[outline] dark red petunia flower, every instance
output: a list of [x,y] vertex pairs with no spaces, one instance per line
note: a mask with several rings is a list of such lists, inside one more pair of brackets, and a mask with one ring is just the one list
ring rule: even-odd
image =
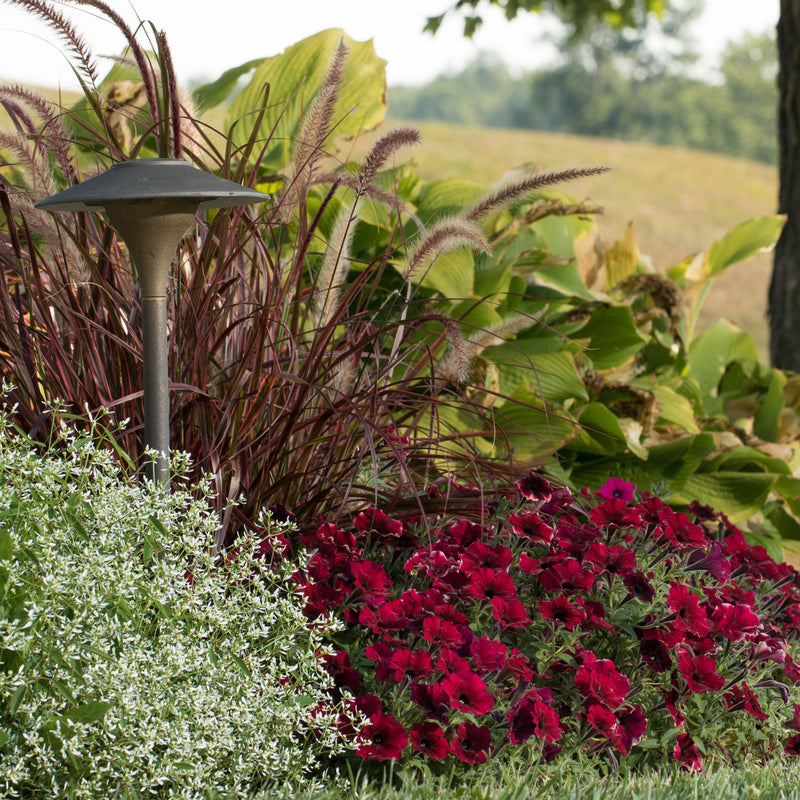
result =
[[691,771],[702,772],[702,764],[699,752],[695,744],[688,733],[684,732],[678,735],[673,752],[673,757],[683,765],[687,769]]
[[669,713],[673,720],[675,727],[679,727],[685,722],[685,718],[682,713],[680,706],[682,699],[677,689],[672,688],[665,694],[664,699],[665,707]]
[[434,670],[432,659],[429,652],[422,650],[413,651],[406,648],[401,648],[394,652],[388,663],[388,670],[395,681],[399,682],[407,677],[412,683],[430,676]]
[[349,657],[347,652],[342,651],[323,655],[322,659],[326,669],[333,678],[335,686],[340,689],[345,688],[353,694],[357,693],[361,684],[361,676],[359,672],[352,667]]
[[448,648],[441,651],[437,660],[436,667],[438,671],[444,674],[462,672],[469,672],[471,669],[469,662],[462,656],[454,650]]
[[373,694],[367,694],[355,698],[354,703],[356,709],[367,718],[370,718],[382,710],[382,704],[380,698]]
[[627,740],[623,729],[614,713],[606,707],[596,704],[591,704],[587,712],[586,718],[590,725],[610,743],[614,747],[622,753],[626,755],[629,749],[627,744]]
[[461,519],[448,526],[442,533],[442,537],[463,551],[473,542],[482,538],[485,531],[483,526],[465,519]]
[[622,527],[628,525],[629,511],[626,501],[613,497],[592,509],[589,516],[590,521],[599,527],[605,527],[611,525]]
[[461,559],[461,570],[470,576],[477,568],[488,568],[499,571],[507,569],[513,558],[512,550],[502,545],[490,546],[479,540],[470,544],[463,553]]
[[459,648],[463,643],[463,635],[456,624],[446,619],[436,616],[433,616],[424,618],[422,628],[423,634],[423,638],[430,643],[449,648]]
[[551,499],[553,492],[553,487],[547,480],[533,472],[531,472],[520,478],[516,483],[517,488],[525,499],[535,502],[543,503],[547,502]]
[[714,633],[732,641],[739,641],[749,634],[757,631],[761,624],[759,616],[754,612],[750,606],[742,604],[734,605],[727,603],[719,603],[711,613],[710,620]]
[[542,588],[549,592],[562,592],[566,594],[575,593],[585,593],[589,591],[593,584],[595,577],[591,570],[582,569],[579,561],[573,558],[566,557],[559,560],[542,570],[538,577]]
[[711,624],[705,611],[700,605],[698,596],[691,591],[686,585],[673,581],[667,596],[667,604],[676,615],[675,629],[689,633],[695,638],[703,638],[711,632]]
[[687,558],[685,569],[690,572],[700,570],[708,572],[720,583],[725,583],[730,578],[731,568],[731,561],[723,554],[721,544],[717,541],[713,541],[707,549],[702,548],[692,551]]
[[359,513],[353,520],[353,525],[358,531],[368,533],[374,533],[384,538],[393,538],[398,539],[404,535],[404,531],[402,521],[390,519],[385,512],[377,508],[372,508]]
[[706,534],[702,527],[691,522],[686,514],[666,509],[662,514],[662,527],[663,533],[667,540],[680,550],[702,548],[706,545]]
[[422,709],[426,717],[438,720],[446,724],[448,719],[449,703],[449,697],[439,683],[432,684],[418,683],[411,688],[411,700]]
[[784,752],[788,755],[796,756],[800,754],[800,733],[789,738],[784,746]]
[[457,726],[456,736],[451,743],[451,752],[464,762],[468,764],[485,763],[491,746],[491,734],[488,727],[475,725],[469,722],[462,722]]
[[628,590],[631,596],[648,603],[652,602],[655,596],[655,590],[648,578],[642,571],[637,570],[627,575],[623,576],[623,583]]
[[554,532],[552,526],[548,523],[542,520],[537,512],[530,511],[517,514],[510,514],[508,520],[515,534],[536,544],[549,544],[553,537]]
[[655,634],[649,636],[647,631],[640,642],[640,655],[643,661],[649,665],[654,671],[661,674],[672,668],[673,664],[670,650],[662,640]]
[[592,698],[602,705],[610,709],[616,709],[623,703],[630,689],[630,683],[627,677],[618,671],[613,661],[607,659],[597,660],[593,653],[585,652],[583,662],[576,672],[574,680],[576,686],[584,697]]
[[450,752],[450,746],[441,727],[433,722],[422,722],[412,726],[410,733],[410,740],[414,749],[436,761],[444,759]]
[[493,671],[502,669],[505,664],[507,646],[503,643],[484,636],[473,639],[470,644],[470,653],[472,657],[474,667],[478,674],[485,675]]
[[360,737],[363,743],[356,751],[357,755],[365,759],[375,759],[381,761],[399,759],[408,742],[408,734],[400,723],[393,716],[378,712],[370,717],[370,722],[361,730]]
[[605,608],[601,602],[588,600],[580,596],[576,601],[585,612],[587,616],[582,626],[588,630],[601,629],[606,630],[615,635],[616,631],[612,625],[608,623],[605,617]]
[[597,494],[602,497],[608,499],[616,498],[627,503],[633,502],[635,485],[621,479],[615,478],[610,478],[601,488],[597,490]]
[[522,744],[533,736],[540,738],[549,743],[556,741],[563,735],[559,714],[550,706],[540,700],[530,699],[526,697],[506,714],[509,724],[509,739],[514,745]]
[[586,613],[580,608],[572,604],[565,595],[560,595],[552,600],[543,600],[538,603],[537,608],[538,613],[542,618],[551,620],[555,623],[564,625],[568,631],[573,630],[586,619]]
[[487,689],[486,685],[480,677],[471,671],[462,671],[446,675],[440,684],[448,696],[452,707],[463,712],[480,716],[492,710],[494,703],[494,699]]
[[800,731],[800,704],[794,704],[793,711],[793,716],[792,720],[788,723],[788,727],[794,730]]
[[596,576],[602,573],[617,574],[624,576],[632,574],[636,569],[637,564],[634,552],[626,547],[613,545],[609,546],[601,542],[593,542],[588,548],[583,558],[584,565],[588,564]]
[[517,597],[511,598],[493,597],[491,602],[494,619],[504,628],[526,628],[530,623],[530,619],[521,601]]
[[647,725],[647,719],[640,705],[635,705],[631,707],[624,707],[616,711],[616,716],[622,728],[626,749],[629,751],[633,744],[637,743],[645,733]]
[[743,682],[734,686],[731,690],[723,694],[723,700],[727,708],[732,711],[743,710],[755,718],[761,721],[767,720],[768,716],[761,707],[758,698],[747,683]]
[[699,694],[720,689],[726,684],[725,678],[716,671],[716,665],[713,659],[706,655],[693,656],[688,651],[679,652],[678,661],[678,669],[688,688],[691,692]]
[[351,563],[351,569],[356,585],[365,593],[367,602],[385,599],[392,585],[391,580],[382,565],[366,560]]
[[506,571],[496,571],[490,568],[478,568],[471,572],[469,590],[471,595],[479,599],[485,599],[489,600],[495,597],[511,598],[516,596],[517,590],[512,578]]

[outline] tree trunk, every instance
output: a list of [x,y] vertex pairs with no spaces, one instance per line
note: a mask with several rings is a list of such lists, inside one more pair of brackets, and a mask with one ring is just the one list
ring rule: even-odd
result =
[[779,212],[787,216],[787,222],[775,249],[773,270],[769,292],[770,353],[773,366],[800,373],[800,0],[781,0],[777,36],[779,68],[778,82],[779,92],[778,123],[779,165]]

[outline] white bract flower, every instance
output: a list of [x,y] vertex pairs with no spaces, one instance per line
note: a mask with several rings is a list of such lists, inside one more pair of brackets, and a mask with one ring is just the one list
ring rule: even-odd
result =
[[311,787],[321,776],[321,759],[349,747],[337,728],[340,709],[330,701],[331,679],[320,662],[326,626],[309,627],[291,577],[299,564],[259,558],[258,542],[245,540],[228,559],[213,556],[209,549],[218,522],[210,508],[208,485],[165,493],[124,477],[99,439],[99,426],[89,438],[67,427],[59,432],[58,445],[44,453],[12,429],[5,416],[0,417],[0,795],[6,797],[98,798],[123,796],[171,798],[252,797],[272,783]]

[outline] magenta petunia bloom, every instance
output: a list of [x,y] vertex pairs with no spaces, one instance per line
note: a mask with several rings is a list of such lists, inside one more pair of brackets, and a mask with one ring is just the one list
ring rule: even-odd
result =
[[702,772],[702,764],[699,752],[695,744],[688,733],[684,732],[678,735],[675,746],[673,750],[673,756],[678,761],[687,769],[691,771]]
[[403,536],[404,531],[402,522],[389,518],[385,512],[376,508],[372,508],[359,513],[353,520],[353,526],[359,531],[367,533],[374,533],[385,538],[399,538]]
[[688,688],[691,692],[699,694],[720,689],[726,684],[725,678],[716,671],[716,665],[713,659],[706,655],[694,656],[685,651],[679,653],[678,662],[678,669]]
[[504,628],[526,628],[530,623],[530,619],[522,602],[517,597],[511,598],[494,597],[491,602],[492,606],[493,615],[496,621]]
[[554,709],[545,703],[534,699],[523,698],[518,705],[509,711],[506,715],[509,723],[509,740],[514,744],[522,744],[533,736],[540,738],[549,743],[556,741],[562,736],[563,732],[558,714]]
[[487,689],[486,685],[480,677],[471,671],[462,671],[447,675],[441,682],[442,687],[449,698],[451,706],[458,710],[480,716],[492,710],[494,703],[494,699]]
[[381,761],[399,759],[408,742],[408,734],[400,723],[392,716],[378,711],[370,717],[370,721],[361,731],[360,738],[363,743],[357,748],[356,753],[364,759],[372,758]]
[[464,762],[468,764],[485,763],[491,746],[491,734],[488,727],[475,725],[469,722],[462,722],[457,726],[456,736],[451,743],[451,752]]
[[538,603],[537,608],[538,613],[542,618],[550,620],[557,624],[564,625],[568,631],[573,630],[586,619],[586,613],[580,608],[572,604],[567,597],[562,594],[551,600],[543,600]]
[[441,727],[433,722],[422,722],[412,726],[410,733],[410,740],[414,749],[436,761],[444,759],[450,752],[450,746]]
[[618,499],[626,503],[632,502],[634,498],[634,485],[621,479],[615,478],[610,478],[597,492],[598,495],[607,499]]
[[616,711],[616,716],[621,726],[623,734],[626,750],[630,750],[631,746],[639,741],[645,733],[647,725],[647,719],[640,705],[635,705],[631,707],[622,707]]
[[593,653],[587,652],[584,655],[584,663],[577,669],[574,680],[576,686],[584,697],[592,698],[605,707],[611,709],[618,708],[624,701],[630,689],[630,683],[627,677],[618,671],[613,661],[607,659],[597,660]]

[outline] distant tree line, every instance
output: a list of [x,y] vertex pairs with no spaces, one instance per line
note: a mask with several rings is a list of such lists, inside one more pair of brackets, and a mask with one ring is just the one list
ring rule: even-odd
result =
[[[667,57],[653,53],[642,40],[633,42],[608,35],[608,29],[601,29],[594,40],[586,40],[582,49],[564,49],[568,56],[557,65],[514,78],[500,59],[484,54],[458,74],[443,75],[420,87],[389,87],[389,111],[394,118],[447,121],[452,123],[551,131],[703,149],[773,164],[777,162],[777,57],[774,34],[750,35],[728,45],[722,54],[714,83],[698,78],[691,67],[698,57],[688,48]],[[675,26],[676,40],[686,20]]]

